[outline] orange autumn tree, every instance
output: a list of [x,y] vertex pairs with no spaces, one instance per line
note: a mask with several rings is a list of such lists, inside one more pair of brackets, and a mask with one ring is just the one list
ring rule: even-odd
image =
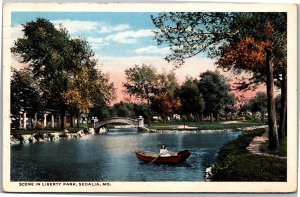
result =
[[158,113],[162,118],[165,123],[168,117],[172,117],[173,113],[181,107],[181,103],[180,98],[174,93],[178,90],[179,86],[178,81],[176,77],[174,72],[172,71],[168,73],[165,71],[161,72],[163,73],[157,75],[158,80],[156,85],[156,89],[154,94],[151,98],[151,106],[152,110]]
[[242,38],[236,42],[233,42],[229,45],[221,49],[221,58],[217,62],[218,65],[223,68],[230,69],[233,67],[236,69],[242,69],[260,75],[260,80],[265,81],[267,87],[268,103],[267,107],[268,111],[269,135],[269,149],[277,151],[279,148],[279,142],[278,131],[277,127],[275,106],[274,91],[274,71],[273,52],[276,48],[274,42],[271,37],[274,32],[273,26],[268,20],[263,26],[261,30],[263,32],[263,36],[260,40],[248,35]]
[[153,97],[151,104],[152,108],[156,111],[162,116],[163,122],[166,122],[169,115],[171,117],[175,110],[178,110],[181,106],[181,102],[179,98],[174,95],[176,94],[172,93],[170,93],[166,92],[168,93],[163,93]]
[[109,83],[108,75],[105,75],[99,71],[91,72],[89,71],[88,67],[82,67],[77,73],[74,77],[69,83],[69,89],[64,93],[62,93],[62,97],[66,104],[68,108],[77,118],[77,127],[79,127],[79,117],[80,113],[89,113],[90,109],[96,104],[99,99],[108,105],[110,101],[114,99],[114,89],[113,85]]

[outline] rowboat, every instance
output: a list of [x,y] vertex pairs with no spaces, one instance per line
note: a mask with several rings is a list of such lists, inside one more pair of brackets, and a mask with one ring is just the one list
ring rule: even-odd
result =
[[177,163],[185,161],[190,155],[191,154],[188,150],[184,150],[177,153],[172,153],[167,156],[161,155],[160,155],[157,153],[146,151],[135,151],[135,153],[138,159],[143,161],[157,163]]

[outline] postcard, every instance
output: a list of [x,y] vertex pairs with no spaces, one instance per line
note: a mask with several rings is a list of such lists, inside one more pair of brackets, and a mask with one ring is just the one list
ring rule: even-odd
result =
[[295,192],[297,188],[297,37],[296,5],[288,4],[266,4],[204,3],[7,3],[3,5],[3,62],[2,67],[3,79],[2,106],[3,122],[3,188],[5,192],[227,192],[267,192],[278,193]]

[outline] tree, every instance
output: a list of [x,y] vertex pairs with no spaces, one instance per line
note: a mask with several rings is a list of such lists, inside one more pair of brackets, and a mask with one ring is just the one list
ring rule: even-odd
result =
[[175,93],[179,86],[178,81],[176,77],[174,72],[172,71],[168,73],[164,71],[162,73],[158,75],[158,80],[155,93],[151,98],[151,108],[159,114],[162,118],[165,123],[166,121],[168,116],[172,117],[172,113],[180,108],[181,104],[180,100],[176,94]]
[[121,101],[121,102],[114,104],[113,109],[114,107],[114,111],[116,111],[116,115],[119,117],[131,117],[135,116],[133,107],[134,109],[133,103],[126,103]]
[[18,71],[14,69],[12,71],[12,77],[10,82],[11,92],[11,113],[13,114],[17,114],[21,111],[24,110],[32,116],[36,113],[40,112],[44,110],[42,99],[40,94],[40,90],[34,79],[30,70],[26,69],[22,69]]
[[195,120],[199,120],[199,115],[201,115],[201,121],[203,121],[203,114],[205,106],[204,98],[203,97],[198,88],[198,80],[190,77],[187,77],[184,82],[181,86],[177,93],[180,99],[182,105],[181,108],[181,113],[187,116],[191,114],[197,119]]
[[218,117],[221,111],[225,109],[225,107],[229,105],[233,105],[232,100],[232,94],[229,93],[230,87],[226,80],[227,79],[218,72],[206,71],[200,75],[200,79],[198,83],[198,87],[200,92],[202,93],[205,103],[205,108],[204,113],[211,116],[211,121],[213,121],[213,116]]
[[[286,14],[280,13],[273,13],[269,14],[265,13],[247,13],[245,14],[237,15],[235,22],[241,26],[237,28],[233,26],[232,29],[239,30],[237,34],[237,38],[229,41],[229,43],[221,48],[221,57],[217,63],[222,67],[237,69],[243,69],[255,73],[256,79],[258,75],[260,80],[265,82],[267,87],[268,103],[267,107],[268,111],[269,135],[269,149],[277,151],[279,148],[279,144],[276,117],[274,94],[274,76],[280,73],[283,80],[286,78],[284,72],[286,72]],[[250,21],[255,21],[255,25],[250,27],[249,24]],[[284,124],[285,119],[281,119],[280,125]],[[282,91],[283,95],[287,87],[283,87]],[[281,115],[281,118],[285,117],[284,110]],[[282,23],[278,23],[279,20]]]
[[123,85],[125,88],[126,92],[132,96],[133,95],[142,100],[142,101],[146,101],[148,105],[150,104],[150,100],[151,96],[153,96],[157,88],[158,78],[157,72],[155,68],[144,64],[141,66],[136,65],[133,67],[125,70],[126,77],[126,81]]
[[34,75],[39,81],[41,89],[44,93],[43,97],[50,97],[52,107],[60,109],[62,121],[62,129],[66,128],[66,121],[65,116],[66,110],[66,106],[62,99],[61,94],[62,93],[66,92],[68,83],[69,73],[72,73],[75,66],[70,57],[72,54],[68,34],[62,29],[59,30],[55,29],[54,25],[47,20],[39,18],[36,20],[23,25],[24,37],[14,42],[14,45],[11,50],[21,63],[29,63],[29,68],[31,68]]
[[134,96],[142,101],[146,101],[147,105],[147,110],[148,123],[150,123],[151,115],[150,102],[151,97],[153,97],[157,90],[158,76],[156,69],[154,67],[143,64],[142,66],[136,65],[133,67],[125,70],[126,78],[126,82],[122,85],[125,87],[125,91],[131,96]]
[[15,41],[11,50],[19,62],[29,64],[29,67],[38,83],[42,93],[42,97],[48,102],[44,104],[48,108],[60,110],[60,115],[62,120],[61,125],[61,129],[66,129],[66,112],[68,109],[74,112],[78,115],[81,112],[87,112],[90,107],[94,104],[95,99],[92,99],[101,92],[104,96],[106,93],[110,96],[110,92],[104,92],[103,87],[108,87],[107,82],[100,77],[95,69],[96,61],[93,57],[94,54],[87,42],[80,39],[71,39],[66,29],[61,26],[57,30],[52,23],[45,19],[39,18],[34,21],[29,22],[23,25],[24,37]]
[[266,113],[267,109],[267,94],[263,92],[257,92],[255,97],[249,100],[250,108],[251,112],[260,112],[261,114],[261,120],[263,123],[264,119],[264,114]]
[[[242,71],[250,72],[254,75],[247,83],[243,82],[243,87],[247,87],[248,85],[262,81],[266,82],[268,95],[269,148],[272,150],[278,150],[278,139],[274,106],[273,85],[274,87],[273,77],[277,75],[281,78],[284,87],[286,79],[286,13],[206,13],[200,13],[183,12],[181,13],[161,13],[156,17],[152,16],[153,23],[157,28],[155,32],[158,44],[167,43],[171,49],[171,54],[166,57],[167,61],[172,61],[178,64],[179,66],[183,64],[185,59],[192,57],[201,52],[208,52],[208,56],[218,58],[217,64],[225,70],[232,70],[239,74]],[[282,108],[281,117],[284,117],[284,107]],[[285,94],[286,88],[282,88],[282,94]],[[283,105],[286,104],[286,99],[282,99]],[[279,124],[281,125],[286,121],[282,119]],[[273,62],[275,66],[273,69]]]

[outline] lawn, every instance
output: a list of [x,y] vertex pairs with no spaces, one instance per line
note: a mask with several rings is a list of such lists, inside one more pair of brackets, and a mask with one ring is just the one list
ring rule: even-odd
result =
[[221,148],[216,159],[216,162],[214,170],[214,175],[212,179],[214,181],[267,181],[271,182],[278,181],[287,181],[287,163],[286,159],[281,159],[272,157],[255,155],[251,154],[246,148],[255,136],[261,135],[265,131],[261,130],[257,130],[255,131],[245,131],[235,140],[228,143]]
[[191,130],[196,129],[201,130],[220,129],[234,129],[247,127],[264,125],[265,123],[258,121],[224,121],[220,122],[185,122],[187,123],[181,122],[176,122],[172,124],[170,123],[151,123],[150,125],[150,129],[166,130],[173,129],[178,129]]
[[262,152],[270,154],[276,154],[280,156],[286,156],[287,154],[287,138],[286,137],[282,139],[281,138],[279,145],[280,145],[279,147],[279,151],[277,152],[276,153],[268,150],[268,141],[265,142],[261,145],[260,150]]

